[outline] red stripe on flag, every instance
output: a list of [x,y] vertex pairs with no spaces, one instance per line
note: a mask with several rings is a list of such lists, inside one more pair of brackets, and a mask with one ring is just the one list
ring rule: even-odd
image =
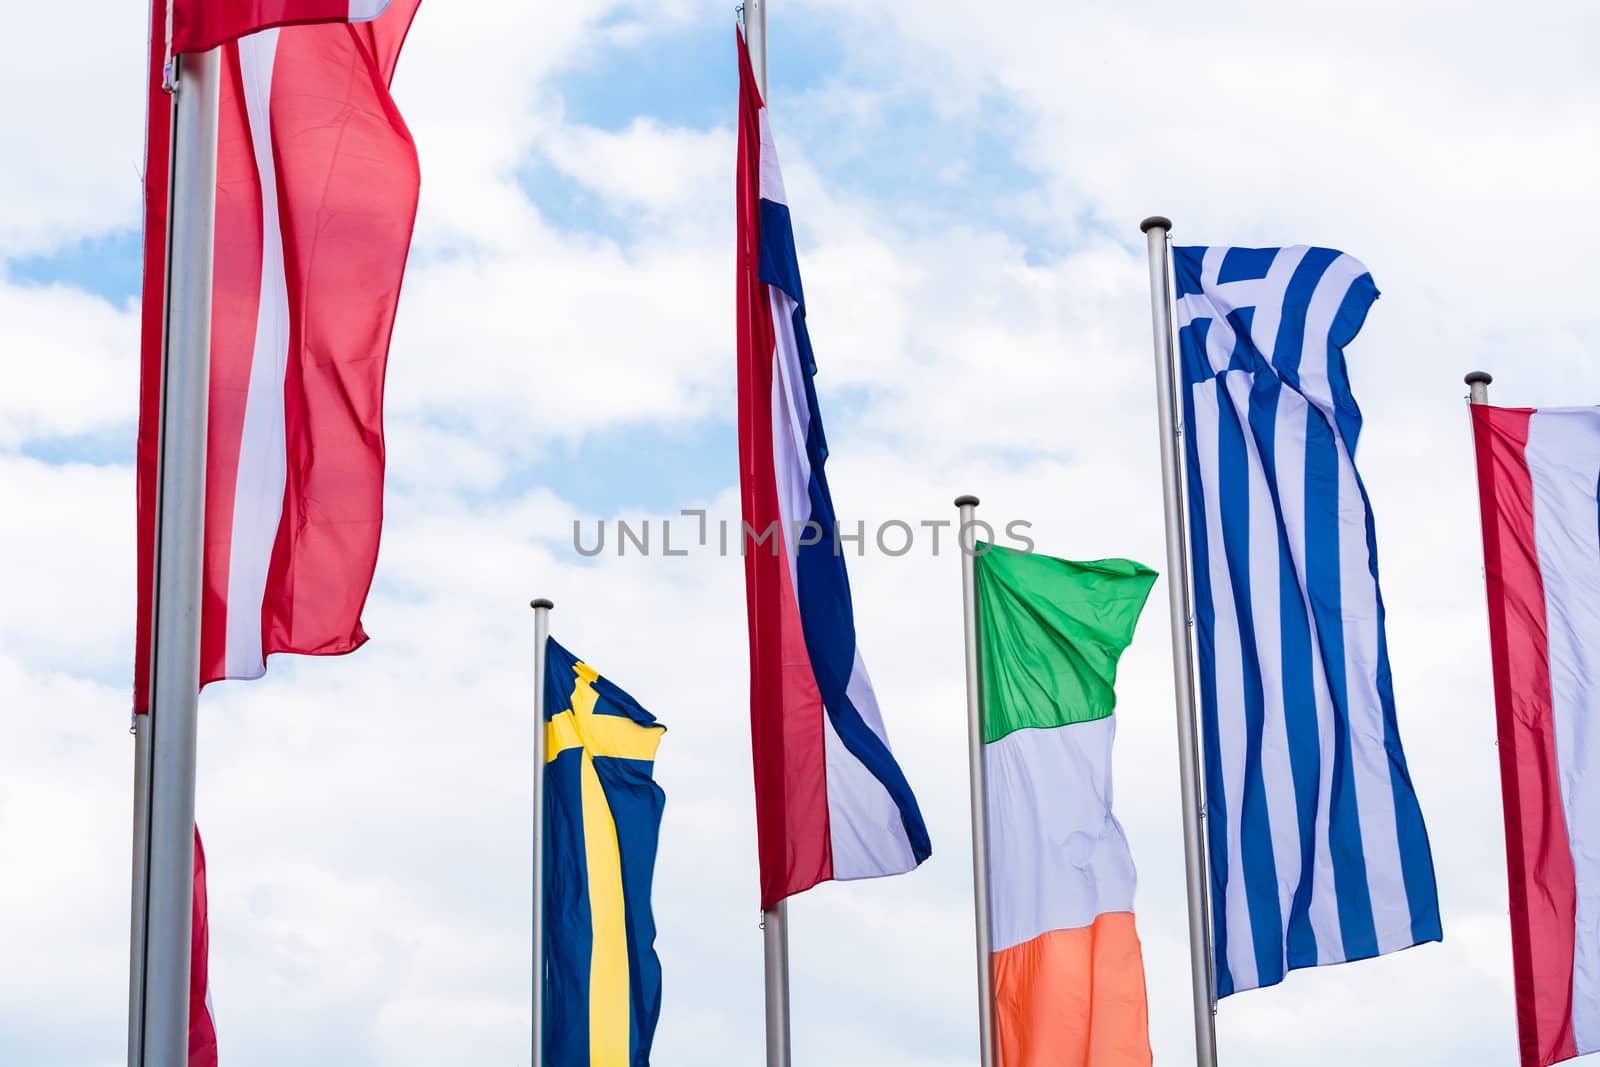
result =
[[805,644],[783,542],[775,472],[771,421],[775,335],[767,287],[759,280],[760,200],[760,99],[742,36],[739,40],[741,87],[737,188],[738,235],[737,272],[739,440],[743,522],[758,536],[772,530],[772,537],[760,544],[742,533],[746,577],[751,697],[751,719],[762,908],[770,908],[786,897],[832,877],[827,804],[822,704]]
[[218,1067],[218,1051],[216,1031],[211,1009],[209,982],[209,941],[208,902],[205,855],[197,826],[195,831],[192,909],[192,944],[189,1016],[189,1035],[187,1067]]
[[397,47],[379,47],[404,36],[417,2],[398,0],[381,20],[359,27],[298,27],[282,30],[274,79],[273,122],[275,144],[284,145],[277,159],[290,320],[290,346],[285,388],[287,475],[284,509],[261,608],[264,651],[330,655],[352,651],[368,639],[359,621],[375,568],[382,522],[385,455],[382,407],[389,344],[416,211],[420,176],[412,137],[387,91]]
[[351,0],[173,0],[172,32],[174,53],[202,52],[223,43],[269,27],[347,21],[350,17]]
[[1573,969],[1576,907],[1575,878],[1559,788],[1550,683],[1545,598],[1535,540],[1533,483],[1524,457],[1532,409],[1505,409],[1476,404],[1471,408],[1477,457],[1505,825],[1516,1006],[1522,1067],[1544,1067],[1577,1055],[1572,1026]]
[[153,0],[147,79],[147,117],[144,204],[139,404],[136,446],[136,632],[133,710],[141,714],[148,708],[157,501],[156,484],[160,430],[161,347],[164,320],[165,264],[171,133],[171,100],[162,89],[166,0]]

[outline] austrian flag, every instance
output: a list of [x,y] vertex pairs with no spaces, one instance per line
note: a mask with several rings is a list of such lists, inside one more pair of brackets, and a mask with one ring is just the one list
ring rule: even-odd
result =
[[[384,458],[382,400],[389,341],[416,211],[420,177],[414,144],[389,92],[395,62],[420,0],[392,0],[383,16],[363,23],[292,25],[266,29],[222,44],[201,627],[201,685],[221,678],[259,678],[269,653],[340,654],[367,640],[359,619],[375,567],[382,513]],[[134,710],[147,708],[156,519],[165,246],[171,107],[161,88],[162,46],[153,41],[150,74],[138,473],[139,620]],[[310,12],[311,4],[226,4],[230,10]],[[156,26],[164,16],[164,0],[156,0]]]
[[1515,993],[1522,1067],[1541,1067],[1600,1050],[1600,408],[1517,409],[1475,404],[1471,409],[1477,455],[1506,836]]

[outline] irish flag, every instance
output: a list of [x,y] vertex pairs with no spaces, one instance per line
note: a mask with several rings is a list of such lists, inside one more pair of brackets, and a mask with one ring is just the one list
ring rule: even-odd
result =
[[1084,564],[978,544],[975,564],[988,827],[996,1050],[1000,1067],[1072,1064],[1087,1067],[1132,1067],[1151,1064],[1143,960],[1133,914],[1135,871],[1125,834],[1112,813],[1111,767],[1116,670],[1157,574],[1139,563],[1113,559]]
[[1505,823],[1516,1010],[1522,1067],[1543,1067],[1600,1050],[1600,408],[1530,409],[1473,405]]

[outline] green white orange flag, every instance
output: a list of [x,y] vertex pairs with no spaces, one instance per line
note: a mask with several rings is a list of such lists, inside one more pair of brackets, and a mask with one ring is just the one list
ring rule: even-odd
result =
[[1151,1064],[1143,959],[1132,912],[1136,874],[1124,832],[1112,813],[1111,763],[1117,666],[1157,575],[1144,565],[1120,559],[1078,563],[979,544],[975,565],[988,828],[996,1047],[999,1067],[1133,1067]]

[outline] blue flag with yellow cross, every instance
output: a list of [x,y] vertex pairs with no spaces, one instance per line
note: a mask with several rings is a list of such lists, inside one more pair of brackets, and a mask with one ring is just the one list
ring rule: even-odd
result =
[[665,795],[653,779],[653,762],[664,728],[634,699],[556,642],[548,639],[545,670],[545,928],[544,1067],[647,1067],[661,1002],[661,967],[655,951],[651,890]]

